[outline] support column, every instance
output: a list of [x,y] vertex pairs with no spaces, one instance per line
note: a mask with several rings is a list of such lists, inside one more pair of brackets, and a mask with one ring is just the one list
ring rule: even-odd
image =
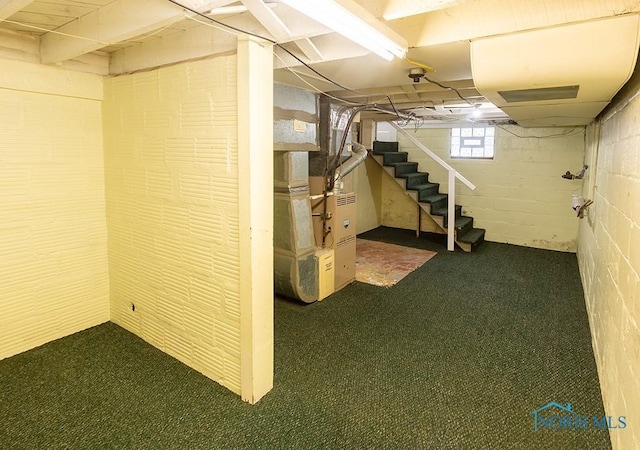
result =
[[373,141],[376,140],[375,131],[376,133],[376,122],[370,119],[363,119],[360,123],[360,143],[365,146],[368,150],[373,148]]
[[237,58],[238,132],[238,160],[240,246],[241,358],[241,396],[244,401],[255,403],[273,387],[274,358],[273,287],[273,61],[272,46],[266,42],[247,37],[239,37],[238,41]]

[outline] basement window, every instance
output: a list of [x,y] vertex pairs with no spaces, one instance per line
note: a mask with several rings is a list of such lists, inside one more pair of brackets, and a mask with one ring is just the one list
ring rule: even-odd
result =
[[451,128],[451,137],[450,156],[453,158],[476,159],[493,159],[494,154],[495,132],[495,127],[470,127],[466,128]]

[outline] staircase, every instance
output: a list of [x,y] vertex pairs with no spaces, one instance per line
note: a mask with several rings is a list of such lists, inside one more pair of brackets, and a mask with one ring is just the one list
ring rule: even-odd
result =
[[[448,214],[447,209],[448,195],[439,192],[440,184],[429,182],[429,173],[418,171],[418,163],[408,161],[408,153],[398,151],[398,142],[386,142],[374,141],[372,156],[390,175],[394,176],[399,185],[406,190],[410,197],[414,199],[422,209],[433,219],[440,229],[442,234],[447,234]],[[455,229],[454,236],[455,242],[463,251],[470,252],[484,241],[485,230],[473,227],[473,217],[462,215],[462,209],[461,205],[455,205]]]

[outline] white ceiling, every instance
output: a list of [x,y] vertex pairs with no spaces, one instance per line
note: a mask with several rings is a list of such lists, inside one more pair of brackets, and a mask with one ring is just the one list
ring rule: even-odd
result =
[[[624,41],[625,52],[613,64],[607,59],[607,67],[620,66],[615,73],[597,71],[592,81],[601,86],[602,96],[583,104],[576,98],[570,112],[581,121],[555,121],[550,119],[561,112],[561,105],[548,104],[500,105],[503,110],[487,107],[485,95],[498,104],[494,93],[501,89],[486,81],[486,73],[503,73],[513,67],[513,55],[502,52],[502,42],[513,41],[512,37],[526,33],[527,40],[518,53],[525,66],[529,59],[552,72],[558,64],[545,64],[560,57],[547,37],[552,29],[558,39],[582,39],[562,32],[572,25],[597,22],[603,19],[640,13],[640,0],[339,0],[358,4],[375,18],[406,39],[409,45],[408,59],[435,69],[417,84],[408,77],[409,70],[416,65],[404,60],[385,61],[276,0],[267,0],[277,5],[268,8],[261,0],[65,0],[0,0],[0,56],[33,60],[35,53],[41,62],[106,74],[119,74],[222,52],[235,48],[235,36],[189,10],[205,14],[215,7],[245,5],[250,12],[211,16],[216,20],[276,41],[325,76],[343,87],[330,83],[279,49],[276,50],[276,80],[310,89],[314,88],[354,102],[394,103],[395,107],[413,109],[427,120],[467,120],[470,113],[480,104],[483,119],[506,118],[505,110],[528,126],[578,125],[585,123],[599,112],[626,80],[635,63],[638,47],[638,29],[632,27],[624,35],[616,28],[598,29],[588,48],[578,46],[572,52],[608,55]],[[472,67],[472,49],[485,40],[494,41],[490,65]],[[534,78],[511,84],[510,88],[524,89],[544,86],[543,74],[536,74]],[[484,83],[479,85],[472,74],[481,67]],[[527,68],[509,76],[512,81],[523,75]]]

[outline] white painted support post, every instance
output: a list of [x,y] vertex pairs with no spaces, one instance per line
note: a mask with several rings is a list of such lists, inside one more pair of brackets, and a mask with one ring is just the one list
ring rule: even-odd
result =
[[448,251],[454,251],[455,215],[455,189],[456,171],[452,169],[448,171],[448,206],[447,239],[447,247]]
[[239,37],[237,55],[238,136],[240,259],[240,319],[241,393],[242,399],[250,403],[255,403],[272,388],[274,368],[273,281],[273,71],[272,44],[249,37]]
[[422,209],[418,201],[417,203],[417,220],[416,237],[418,237],[420,236],[421,226],[421,221]]

